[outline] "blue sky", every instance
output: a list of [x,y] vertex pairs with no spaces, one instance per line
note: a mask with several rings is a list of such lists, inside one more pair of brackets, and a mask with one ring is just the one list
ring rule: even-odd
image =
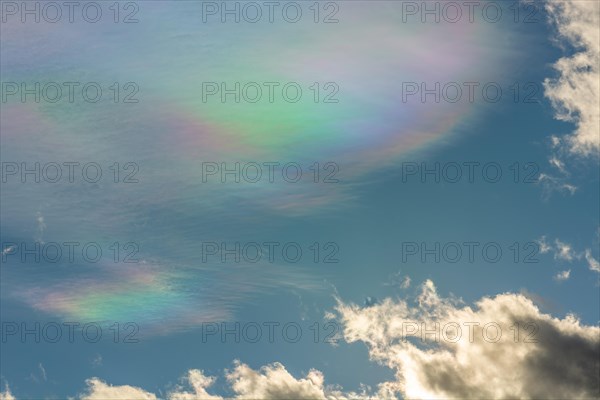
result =
[[[600,347],[599,237],[600,233],[598,1],[478,2],[471,22],[468,5],[456,2],[463,16],[456,21],[446,2],[427,2],[441,11],[439,24],[422,14],[423,2],[280,2],[272,23],[264,3],[227,2],[242,14],[221,14],[224,3],[146,1],[96,4],[103,12],[96,22],[77,8],[70,23],[64,8],[60,19],[38,2],[40,23],[21,9],[25,3],[2,2],[1,77],[2,239],[0,399],[80,399],[329,398],[591,398],[600,396],[598,375]],[[410,323],[433,325],[495,323],[503,332],[502,340],[450,340],[404,330]],[[535,326],[534,342],[512,341],[515,324]],[[279,88],[291,82],[302,89],[302,100],[292,103]],[[207,82],[219,91],[259,83],[233,95],[207,94]],[[407,88],[433,88],[440,84],[439,96],[406,93]],[[263,15],[256,23],[248,22],[250,8],[257,4]],[[253,171],[262,165],[262,176],[255,183],[240,171]],[[240,162],[239,182],[222,171]],[[485,99],[496,86],[503,91],[497,103]],[[258,85],[264,96],[257,102],[247,101]],[[465,81],[475,85],[473,102],[468,100]],[[463,89],[461,100],[452,102],[454,84]],[[265,163],[278,162],[271,183]],[[65,81],[78,84],[71,102]],[[59,99],[53,102],[54,88],[49,81],[63,88]],[[49,338],[57,325],[63,335],[54,343]],[[278,85],[269,102],[266,81]],[[104,94],[98,101],[88,101],[97,88]],[[292,177],[299,166],[304,174],[296,183]],[[70,341],[67,323],[78,324]],[[72,261],[66,244],[76,242]],[[103,329],[97,343],[93,338],[96,327]],[[22,336],[24,327],[39,332]],[[281,165],[294,167],[282,175]],[[62,174],[54,183],[57,164]]]

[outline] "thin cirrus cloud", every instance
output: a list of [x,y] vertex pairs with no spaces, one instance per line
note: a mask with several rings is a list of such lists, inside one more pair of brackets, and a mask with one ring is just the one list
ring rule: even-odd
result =
[[[408,151],[446,139],[452,127],[467,119],[469,112],[464,104],[430,107],[418,103],[397,111],[398,95],[385,87],[400,75],[416,80],[472,80],[505,64],[503,54],[497,54],[495,29],[492,25],[452,26],[412,32],[393,23],[392,7],[382,12],[352,4],[347,11],[347,18],[361,20],[352,31],[342,28],[321,42],[311,41],[310,31],[300,26],[279,35],[251,35],[238,31],[218,37],[217,47],[230,49],[229,55],[215,49],[208,63],[192,55],[204,53],[193,46],[208,34],[185,18],[189,4],[152,5],[163,21],[179,21],[178,29],[189,41],[160,29],[135,35],[114,52],[100,40],[106,25],[74,36],[68,25],[55,30],[38,24],[36,33],[17,25],[3,27],[2,44],[13,43],[2,63],[5,80],[73,80],[83,71],[98,74],[99,79],[112,79],[115,67],[134,70],[153,104],[142,104],[131,113],[101,103],[92,108],[42,104],[8,104],[3,117],[3,156],[53,160],[139,160],[144,179],[131,193],[121,187],[101,196],[87,188],[54,186],[50,194],[37,187],[13,188],[2,198],[12,215],[1,215],[6,227],[16,230],[37,216],[37,241],[60,238],[79,221],[88,221],[102,234],[116,230],[122,235],[150,230],[153,217],[165,222],[176,213],[180,219],[160,229],[188,233],[178,223],[218,209],[220,220],[236,221],[253,207],[285,214],[306,214],[351,197],[338,189],[303,185],[235,186],[234,203],[226,200],[232,190],[216,185],[200,185],[200,161],[215,157],[232,161],[339,160],[346,177],[352,179],[392,163]],[[392,397],[398,394],[411,398],[590,398],[599,394],[599,327],[582,325],[573,315],[560,319],[543,313],[526,297],[509,293],[483,298],[472,307],[439,296],[432,282],[424,283],[416,307],[400,300],[388,299],[362,307],[340,301],[332,316],[343,322],[345,341],[366,343],[371,359],[396,371],[396,380],[382,383],[375,392],[348,393],[326,383],[322,373],[313,369],[298,379],[277,362],[256,370],[238,361],[224,376],[231,394],[239,398],[325,398]],[[314,289],[311,279],[266,271],[250,284],[238,267],[201,278],[206,289],[201,295],[190,295],[186,289],[201,282],[193,266],[179,267],[172,252],[154,266],[87,276],[83,273],[20,286],[20,291],[3,291],[40,311],[73,319],[114,319],[127,303],[131,317],[151,325],[166,315],[174,318],[164,325],[184,330],[202,321],[231,315],[244,297],[287,281]],[[575,46],[575,54],[561,59],[554,65],[559,77],[545,80],[546,96],[552,101],[558,119],[575,123],[575,131],[564,138],[564,145],[573,154],[589,156],[600,148],[598,133],[599,85],[598,2],[592,1],[546,2],[546,8],[557,27],[558,37]],[[213,80],[234,78],[240,63],[260,72],[251,79],[266,80],[275,75],[284,80],[323,79],[323,70],[340,77],[341,97],[350,100],[326,116],[310,104],[288,105],[270,111],[266,108],[205,106],[198,101],[200,78],[182,80],[200,69]],[[415,335],[405,342],[404,322],[431,325],[498,322],[506,334],[496,344],[479,340],[429,341],[420,346]],[[98,378],[90,378],[81,399],[156,399],[157,395],[129,385],[112,386]],[[221,398],[209,393],[217,379],[192,368],[186,376],[186,383],[167,394],[174,400]],[[585,257],[590,270],[600,272],[600,265],[589,250],[577,253],[566,243],[557,240],[546,248],[559,260],[568,262]],[[514,323],[537,325],[536,342],[513,341]],[[263,52],[279,55],[276,62],[252,55]],[[129,200],[117,210],[105,206],[120,198]],[[139,61],[130,48],[143,49],[149,58]],[[63,69],[46,69],[44,63],[58,64],[70,59]],[[243,50],[260,37],[263,48]],[[242,199],[247,208],[232,210],[231,205]],[[0,399],[14,400],[8,386]],[[562,161],[553,160],[556,169],[565,170]],[[475,338],[482,338],[481,326],[474,328]],[[10,273],[11,284],[24,279]],[[424,60],[425,53],[438,55],[434,59]],[[573,193],[575,187],[563,184],[563,189]],[[211,302],[211,310],[196,306]],[[374,33],[370,20],[375,21],[379,30]],[[117,143],[117,152],[104,143]],[[17,48],[40,49],[21,53]],[[373,78],[371,71],[386,72]],[[223,299],[222,292],[237,294]],[[477,45],[466,38],[479,37]],[[118,79],[131,79],[125,72]],[[437,68],[442,62],[452,68]],[[352,52],[357,59],[344,58]],[[409,278],[400,284],[409,287]]]
[[[203,312],[195,313],[196,303],[207,304],[206,298],[215,299],[220,316],[228,317],[244,298],[260,293],[259,288],[292,285],[314,288],[314,279],[281,269],[270,275],[268,268],[250,268],[240,274],[238,267],[206,269],[198,260],[197,250],[203,240],[238,238],[239,232],[254,234],[261,218],[273,214],[284,218],[330,210],[355,199],[354,187],[365,175],[389,166],[411,151],[448,140],[453,128],[468,121],[474,110],[468,102],[422,102],[419,96],[403,104],[401,80],[432,83],[493,80],[516,55],[513,51],[495,46],[500,28],[490,23],[423,24],[418,22],[402,24],[402,6],[391,1],[374,8],[369,2],[348,2],[344,6],[345,24],[270,24],[259,30],[248,24],[200,24],[200,2],[145,2],[144,20],[134,27],[102,20],[97,24],[37,24],[34,29],[24,29],[23,24],[2,24],[2,71],[5,82],[49,82],[96,81],[106,86],[135,80],[140,89],[137,104],[116,103],[109,96],[96,103],[74,102],[21,102],[17,95],[2,105],[2,161],[99,162],[107,178],[94,185],[85,182],[26,184],[16,177],[3,187],[1,219],[6,237],[32,235],[35,241],[94,241],[108,236],[119,242],[136,241],[149,265],[109,274],[104,267],[62,274],[51,268],[43,272],[44,285],[32,282],[24,270],[3,266],[3,292],[51,315],[85,319],[115,319],[131,301],[130,320],[180,316],[171,326],[192,326],[205,318]],[[299,162],[307,175],[314,162],[339,164],[339,184],[314,184],[310,175],[296,185],[284,181],[222,184],[219,178],[203,183],[202,162]],[[202,102],[202,83],[249,81],[301,82],[306,93],[299,103],[268,103]],[[339,88],[339,103],[315,103],[307,87],[335,80]],[[114,163],[135,162],[139,169],[135,184],[114,183],[109,168]],[[191,288],[208,288],[201,296],[190,294]],[[104,40],[106,36],[128,38],[115,43]],[[33,233],[27,230],[36,215],[38,224]],[[43,57],[32,49],[44,49]],[[8,288],[20,286],[20,293]]]
[[[496,45],[500,27],[480,21],[443,24],[402,23],[402,5],[390,2],[374,7],[363,1],[344,3],[344,24],[272,24],[258,30],[251,24],[199,24],[200,2],[144,3],[144,19],[134,28],[109,23],[53,27],[43,23],[29,31],[8,23],[1,34],[8,45],[2,59],[3,79],[10,82],[58,82],[91,79],[102,83],[135,80],[139,88],[139,104],[116,104],[102,100],[94,104],[45,103],[20,105],[18,99],[9,99],[2,117],[5,155],[61,160],[73,158],[138,161],[145,179],[136,186],[141,201],[167,202],[174,192],[181,198],[190,198],[204,209],[232,210],[230,198],[241,199],[245,204],[285,215],[305,214],[329,208],[341,200],[351,199],[352,183],[358,183],[364,175],[390,166],[409,152],[448,140],[455,128],[468,122],[475,109],[464,97],[458,103],[424,101],[418,94],[403,102],[403,82],[426,82],[430,88],[437,82],[495,81],[509,68],[517,52]],[[202,161],[251,162],[298,162],[307,170],[314,162],[337,162],[345,185],[265,184],[225,186],[218,184],[200,185]],[[256,103],[222,101],[219,96],[203,102],[203,82],[228,82],[230,88],[236,82],[299,82],[304,94],[298,103],[260,101]],[[338,86],[337,103],[315,103],[309,86],[318,81],[324,94],[327,81]],[[69,46],[41,57],[35,52],[23,51],[32,43],[43,49],[67,42]],[[102,40],[103,35],[128,37],[117,45]],[[41,134],[39,126],[48,127]]]
[[34,309],[63,320],[71,320],[91,322],[118,321],[135,322],[139,327],[141,336],[163,335],[192,329],[207,321],[232,319],[245,300],[265,291],[274,291],[290,288],[308,291],[315,293],[324,289],[317,279],[301,271],[295,271],[278,264],[259,263],[255,264],[188,266],[171,266],[163,262],[143,262],[124,267],[104,262],[96,266],[83,268],[64,268],[45,279],[43,284],[15,275],[6,266],[2,276],[8,276],[15,285],[3,287],[3,296],[20,301]]

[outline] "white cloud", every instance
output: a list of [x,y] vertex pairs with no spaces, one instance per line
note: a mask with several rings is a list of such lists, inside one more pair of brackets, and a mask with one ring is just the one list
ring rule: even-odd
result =
[[559,259],[567,261],[572,261],[574,257],[572,246],[570,244],[562,242],[558,239],[555,239],[555,248],[556,250],[554,255],[555,259]]
[[570,277],[571,270],[570,269],[568,270],[562,271],[556,274],[554,278],[555,280],[559,282],[568,280]]
[[[344,393],[337,388],[324,385],[324,376],[320,371],[311,369],[306,376],[298,379],[291,375],[282,364],[276,362],[262,367],[258,370],[254,370],[245,364],[235,361],[233,370],[225,371],[225,377],[229,385],[230,391],[234,393],[233,399],[299,399],[320,399],[324,400],[349,399],[365,399],[370,398],[366,393],[366,388],[360,393]],[[121,386],[112,386],[95,377],[86,381],[88,387],[86,393],[80,396],[80,400],[156,400],[157,396],[140,388],[125,385]],[[167,400],[220,400],[224,397],[211,394],[207,391],[216,381],[216,377],[206,376],[202,370],[191,369],[183,380],[186,385],[179,385],[167,394]],[[183,386],[189,386],[188,390]]]
[[[506,293],[480,299],[473,308],[454,298],[446,299],[440,297],[433,282],[428,280],[423,284],[414,304],[388,298],[367,307],[344,303],[339,300],[334,313],[327,316],[341,321],[344,340],[350,343],[361,341],[367,345],[371,360],[384,364],[395,371],[395,379],[379,384],[376,394],[364,386],[360,393],[344,392],[337,386],[326,385],[323,373],[313,368],[297,379],[282,364],[275,362],[256,370],[238,361],[224,375],[232,399],[355,399],[364,398],[377,399],[402,397],[414,399],[469,398],[588,398],[597,396],[600,390],[600,327],[587,326],[571,315],[561,319],[542,313],[532,301],[521,294]],[[140,388],[126,385],[112,386],[95,377],[86,381],[88,390],[80,396],[80,400],[156,400],[157,396]],[[218,378],[205,375],[202,370],[191,369],[181,384],[164,396],[169,400],[222,400],[220,396],[208,392]],[[7,387],[0,400],[14,400]]]
[[11,251],[15,249],[15,246],[13,245],[11,245],[7,247],[2,250],[2,255],[6,255],[10,253]]
[[398,286],[403,289],[406,289],[410,287],[411,283],[411,278],[407,275],[403,276],[401,272],[400,271],[396,273],[392,275],[391,275],[388,282],[384,283],[385,286]]
[[599,125],[600,115],[600,73],[599,69],[600,51],[600,37],[598,28],[600,24],[599,1],[566,0],[545,2],[545,7],[551,20],[557,29],[558,39],[566,42],[577,51],[571,56],[560,58],[553,66],[560,75],[554,79],[546,79],[544,83],[546,97],[550,99],[556,112],[555,117],[560,120],[576,123],[576,131],[566,139],[568,149],[573,153],[586,156],[592,154],[600,149]]
[[129,400],[133,399],[140,400],[157,400],[156,395],[145,391],[139,388],[127,385],[115,386],[110,385],[96,378],[92,378],[85,381],[88,386],[87,391],[88,392],[80,396],[80,400]]
[[[345,341],[351,342],[362,341],[367,345],[371,359],[392,368],[396,373],[396,380],[384,383],[379,387],[412,399],[467,398],[585,398],[598,396],[600,388],[600,327],[582,325],[573,315],[560,320],[543,313],[524,295],[505,293],[492,298],[485,297],[478,301],[475,308],[462,305],[460,301],[440,298],[433,283],[427,280],[423,285],[415,307],[404,301],[387,299],[366,309],[352,304],[338,303],[337,314],[342,323]],[[484,326],[494,322],[502,331],[496,331],[496,325],[489,325],[487,336]],[[496,332],[503,332],[494,344]],[[516,337],[517,322],[520,334]]]
[[555,156],[554,156],[549,159],[549,163],[556,168],[562,173],[566,174],[567,173],[564,162]]
[[[225,372],[225,377],[229,384],[230,390],[235,394],[231,398],[240,400],[245,399],[315,399],[330,400],[351,398],[356,399],[368,397],[365,392],[357,393],[344,393],[334,387],[329,387],[324,384],[324,376],[320,371],[311,369],[306,376],[298,379],[291,375],[283,365],[277,362],[264,366],[257,371],[238,361],[235,361],[233,369]],[[205,376],[202,370],[189,370],[186,380],[193,392],[186,392],[181,386],[167,396],[169,400],[219,400],[223,397],[208,394],[207,389],[214,384],[217,378]]]
[[187,392],[180,386],[174,391],[170,393],[168,398],[171,400],[219,400],[223,397],[210,395],[206,390],[209,387],[213,385],[217,378],[205,376],[202,370],[193,369],[188,372],[187,376],[184,380],[192,387],[193,392]]
[[590,249],[586,249],[585,253],[585,257],[588,263],[589,269],[593,271],[600,272],[600,262],[594,258],[593,257]]
[[544,192],[544,197],[549,198],[552,193],[555,192],[567,193],[571,195],[574,195],[578,188],[574,185],[567,182],[565,178],[558,177],[554,176],[544,173],[540,173],[538,179],[538,183],[542,185]]
[[410,287],[411,282],[411,278],[408,276],[406,276],[400,285],[401,288],[406,289]]
[[[553,253],[554,260],[561,260],[571,262],[574,260],[580,260],[584,257],[587,262],[588,266],[591,271],[600,272],[600,262],[593,257],[590,249],[580,252],[574,250],[572,245],[557,239],[554,240],[554,245],[549,244],[545,236],[543,236],[536,241],[539,246],[539,250],[540,254]],[[564,280],[569,278],[568,273],[566,277]],[[560,274],[563,274],[568,271],[564,271]],[[555,279],[560,280],[556,275]]]
[[553,170],[545,172],[541,172],[538,177],[538,184],[540,184],[543,190],[543,198],[548,199],[555,192],[566,194],[574,195],[578,189],[574,184],[570,183],[571,175],[567,169],[566,164],[562,159],[565,155],[564,146],[560,146],[561,140],[554,135],[552,138],[552,147],[555,151],[555,154],[548,159],[549,163]]
[[16,400],[14,396],[11,393],[10,389],[8,385],[5,386],[5,390],[4,392],[0,392],[0,400]]
[[[289,398],[300,399],[323,399],[330,398],[324,385],[324,378],[322,372],[312,369],[309,371],[305,378],[296,379],[290,374],[282,364],[276,363],[263,367],[258,371],[253,370],[246,365],[236,362],[235,368],[231,371],[227,372],[226,376],[231,385],[231,387],[236,394],[236,399],[285,399]],[[334,397],[341,397],[334,394]]]
[[546,238],[547,237],[543,236],[536,242],[538,243],[540,248],[539,249],[540,253],[543,254],[547,253],[552,250],[552,247],[547,243]]
[[38,366],[41,372],[42,379],[45,381],[47,381],[47,377],[45,368],[43,366],[40,362]]

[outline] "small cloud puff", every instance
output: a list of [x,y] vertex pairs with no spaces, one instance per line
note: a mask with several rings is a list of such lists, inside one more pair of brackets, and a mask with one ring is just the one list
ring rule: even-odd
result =
[[562,271],[558,273],[554,276],[554,279],[559,282],[565,281],[569,279],[570,277],[571,270],[570,269],[568,270]]

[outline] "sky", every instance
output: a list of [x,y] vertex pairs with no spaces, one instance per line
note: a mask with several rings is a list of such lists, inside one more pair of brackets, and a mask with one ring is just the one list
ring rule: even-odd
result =
[[529,1],[226,1],[15,2],[1,0],[0,37],[1,262],[0,267],[0,399],[301,399],[600,398],[600,2],[593,0]]

